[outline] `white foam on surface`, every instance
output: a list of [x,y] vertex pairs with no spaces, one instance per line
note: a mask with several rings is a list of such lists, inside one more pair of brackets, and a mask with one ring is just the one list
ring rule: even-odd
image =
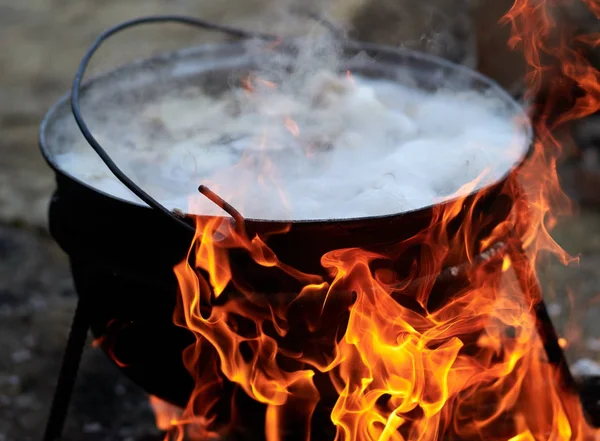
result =
[[[444,90],[429,92],[409,88],[391,81],[370,79],[357,75],[335,74],[325,68],[308,74],[292,89],[252,78],[253,93],[236,86],[218,97],[205,95],[199,87],[191,87],[176,96],[160,96],[145,103],[139,112],[94,112],[86,117],[93,132],[120,168],[146,191],[169,209],[179,209],[193,214],[222,215],[222,211],[196,192],[199,184],[205,184],[239,210],[246,218],[284,220],[336,219],[387,215],[422,208],[453,196],[461,187],[478,178],[477,188],[498,181],[521,159],[530,141],[528,132],[516,115],[505,111],[498,99],[475,91],[463,92]],[[143,203],[117,180],[80,135],[71,133],[70,143],[54,156],[58,166],[69,174],[95,188],[119,198],[136,203]],[[54,130],[75,131],[71,120],[61,129],[58,122]]]

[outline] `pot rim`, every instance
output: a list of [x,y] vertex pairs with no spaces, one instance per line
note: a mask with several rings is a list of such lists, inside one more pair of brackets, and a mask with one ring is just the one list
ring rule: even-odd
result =
[[[533,151],[534,135],[531,120],[523,106],[494,80],[466,66],[455,63],[441,57],[406,48],[362,42],[347,42],[343,44],[343,49],[357,49],[358,44],[358,52],[383,53],[407,57],[434,64],[465,76],[488,86],[500,100],[513,110],[515,117],[522,117],[523,124],[521,128],[526,136],[528,148],[524,149],[520,159],[513,164],[501,177],[490,183],[458,196],[451,196],[429,205],[400,212],[374,216],[346,218],[328,218],[280,220],[276,219],[244,218],[244,222],[277,225],[304,224],[315,225],[332,223],[345,224],[375,220],[384,221],[427,212],[437,206],[451,205],[461,199],[468,198],[480,193],[486,192],[504,181],[524,164]],[[43,157],[56,174],[66,178],[87,189],[110,199],[134,206],[151,210],[152,208],[140,201],[130,201],[98,189],[70,174],[56,163],[47,140],[47,133],[54,117],[71,100],[71,93],[67,92],[52,105],[43,117],[39,128],[38,143]],[[82,85],[82,91],[96,82],[125,70],[142,66],[147,63],[183,59],[187,57],[221,49],[241,46],[249,40],[238,40],[233,42],[217,43],[207,43],[181,49],[164,52],[148,57],[140,58],[114,68],[90,76]],[[215,218],[230,219],[225,215],[214,216],[184,213],[185,218],[191,219],[202,218]]]

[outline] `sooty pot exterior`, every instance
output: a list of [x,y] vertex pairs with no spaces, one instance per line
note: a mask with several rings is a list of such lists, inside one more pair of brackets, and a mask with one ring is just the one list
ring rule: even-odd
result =
[[[179,288],[172,268],[186,258],[192,239],[188,233],[154,210],[106,196],[57,171],[57,187],[50,205],[50,233],[69,256],[77,292],[90,320],[93,334],[102,340],[102,346],[127,375],[149,392],[178,405],[185,405],[194,384],[183,364],[182,351],[194,341],[193,334],[173,324],[173,315]],[[266,241],[281,261],[305,272],[322,274],[320,259],[325,252],[348,247],[358,247],[380,251],[409,238],[429,225],[434,209],[429,208],[394,216],[345,221],[291,223],[286,234],[272,236]],[[257,265],[244,253],[231,254],[232,269],[236,278],[247,281],[255,292],[267,295],[279,292],[294,292],[294,285],[281,274]],[[505,182],[501,182],[477,199],[476,207],[482,236],[507,217],[511,207],[510,202],[500,194]],[[400,274],[419,258],[421,250],[416,246],[406,251],[396,262],[383,262]],[[249,221],[247,227],[248,233],[264,235],[282,228],[282,223]],[[467,250],[456,250],[454,262],[448,262],[448,266],[464,260]],[[476,197],[472,195],[464,203],[465,216]]]
[[[69,256],[76,289],[95,336],[101,339],[101,346],[130,378],[150,393],[180,406],[185,405],[193,388],[193,382],[182,361],[182,351],[195,340],[192,333],[172,323],[179,288],[172,268],[186,257],[192,241],[191,233],[176,225],[164,215],[145,206],[118,199],[96,190],[62,171],[55,162],[53,154],[61,146],[49,146],[48,128],[58,116],[68,112],[68,97],[64,97],[48,114],[42,125],[40,140],[41,150],[56,174],[57,188],[50,204],[50,233]],[[419,262],[424,250],[419,241],[405,242],[431,224],[437,210],[445,208],[441,205],[388,216],[358,219],[294,222],[289,223],[252,220],[246,220],[245,226],[249,235],[260,235],[283,263],[303,272],[328,277],[321,265],[321,257],[328,251],[357,247],[384,253],[403,243],[408,244],[394,258],[373,262],[373,270],[382,267],[392,270],[400,280]],[[467,261],[467,257],[481,252],[477,244],[510,215],[513,200],[504,195],[505,185],[512,185],[511,174],[493,185],[464,199],[460,213],[445,227],[450,236],[456,233],[468,215],[474,234],[470,243],[460,242],[449,254],[444,266],[450,267]],[[366,70],[392,72],[400,65],[411,65],[416,77],[425,86],[438,84],[441,78],[458,76],[476,88],[492,89],[514,109],[519,106],[488,80],[469,70],[426,55],[384,47],[373,46],[363,48],[378,61]],[[89,82],[100,90],[130,71],[134,74],[144,69],[156,70],[157,79],[168,77],[173,65],[190,58],[193,66],[222,64],[223,72],[230,71],[232,60],[243,59],[240,42],[215,47],[209,46],[138,63]],[[233,276],[254,292],[266,296],[298,292],[298,283],[275,269],[258,266],[247,254],[236,250],[229,255]],[[433,298],[442,298],[454,292],[454,286],[440,286]],[[298,322],[296,336],[301,341],[305,336]],[[351,55],[357,55],[358,49],[350,48]],[[286,230],[286,234],[270,234]],[[217,72],[219,78],[227,77]]]

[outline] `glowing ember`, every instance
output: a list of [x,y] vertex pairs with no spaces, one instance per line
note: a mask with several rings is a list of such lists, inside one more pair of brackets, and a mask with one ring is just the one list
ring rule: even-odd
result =
[[[512,174],[503,192],[515,202],[512,215],[480,241],[479,250],[496,249],[477,258],[469,256],[466,268],[451,268],[450,275],[463,281],[450,296],[440,299],[436,279],[448,254],[474,240],[472,212],[463,197],[449,206],[439,206],[431,223],[406,243],[396,244],[379,253],[356,249],[333,250],[320,259],[330,277],[303,274],[280,263],[260,237],[246,237],[218,218],[198,218],[196,238],[188,259],[175,267],[181,290],[175,321],[195,334],[197,343],[188,348],[183,358],[197,386],[172,435],[197,440],[236,430],[244,418],[244,395],[263,405],[264,435],[268,441],[284,440],[290,433],[302,440],[335,439],[339,441],[394,440],[426,441],[441,440],[599,440],[600,434],[586,425],[578,398],[561,384],[556,368],[546,360],[533,312],[540,299],[534,269],[540,251],[550,251],[566,261],[567,257],[548,233],[555,221],[549,208],[569,205],[558,185],[555,164],[561,148],[551,131],[560,124],[598,110],[597,73],[562,40],[560,47],[549,47],[550,16],[548,4],[538,0],[518,0],[505,19],[513,24],[513,43],[522,45],[531,68],[528,83],[531,92],[537,91],[544,72],[539,55],[540,50],[559,59],[563,75],[575,81],[585,93],[550,126],[545,118],[557,111],[551,98],[537,120],[538,139],[531,157],[518,176]],[[228,254],[233,248],[246,252],[260,266],[284,271],[303,286],[297,291],[267,298],[251,291],[231,270]],[[424,251],[407,276],[400,281],[386,271],[373,271],[374,261],[398,259],[409,244],[420,244]],[[324,412],[335,429],[330,438],[314,420]],[[456,234],[450,234],[449,224],[464,210],[468,214]],[[230,415],[224,422],[216,410],[221,399],[229,400]],[[296,126],[290,120],[282,125],[293,132]],[[236,385],[234,393],[227,393],[226,382]],[[473,182],[461,189],[461,194],[477,186]],[[600,10],[593,2],[587,1],[595,11]],[[213,240],[218,229],[220,240]]]

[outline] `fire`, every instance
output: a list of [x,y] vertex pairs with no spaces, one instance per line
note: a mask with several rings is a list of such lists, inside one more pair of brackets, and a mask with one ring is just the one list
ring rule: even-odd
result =
[[156,425],[160,430],[169,431],[172,427],[177,425],[181,416],[181,409],[166,402],[155,396],[150,396],[149,398],[151,406],[156,417]]
[[346,72],[346,76],[349,81],[354,85],[356,84],[355,81],[355,80],[350,70],[347,70]]
[[255,77],[251,75],[249,75],[241,79],[242,86],[246,92],[252,94],[256,92],[256,88],[257,86],[261,87],[265,87],[269,89],[276,89],[277,85],[273,82],[259,77]]
[[[446,439],[494,441],[599,440],[600,433],[587,426],[577,395],[561,379],[561,369],[546,356],[536,313],[541,297],[535,272],[536,261],[548,252],[567,262],[571,259],[549,235],[558,217],[567,211],[570,203],[559,187],[555,167],[562,148],[555,129],[600,109],[598,74],[573,46],[565,34],[555,38],[550,1],[517,0],[503,20],[514,28],[510,45],[521,46],[531,69],[526,79],[530,97],[547,87],[548,98],[536,114],[536,139],[531,156],[519,173],[509,178],[500,196],[512,200],[512,211],[506,220],[484,234],[473,207],[487,195],[480,193],[472,200],[460,196],[452,203],[436,207],[430,224],[412,238],[377,252],[355,248],[332,250],[321,256],[322,274],[308,274],[280,261],[267,243],[269,238],[248,234],[241,219],[197,217],[196,236],[186,259],[174,268],[181,289],[174,321],[196,335],[196,343],[185,350],[184,361],[197,386],[182,414],[159,420],[161,427],[170,431],[169,440],[219,438],[253,424],[264,432],[245,436],[275,441],[290,439],[350,441],[430,441]],[[581,90],[565,112],[557,111],[564,105],[565,81],[546,82],[546,58],[559,61],[560,75]],[[284,289],[271,294],[256,292],[244,277],[256,273],[285,278]],[[375,262],[396,261],[416,245],[421,250],[406,274],[375,267]],[[283,124],[295,137],[299,131],[297,124],[289,117]],[[243,269],[232,260],[233,254],[248,256]],[[587,0],[589,8],[600,15],[600,4]],[[249,78],[244,84],[250,93],[256,81]],[[596,38],[579,38],[580,42],[596,45]],[[458,258],[463,264],[446,266]]]
[[564,338],[560,337],[562,338],[559,338],[558,342],[562,349],[566,348],[568,345],[568,341]]
[[286,117],[284,121],[285,126],[288,131],[295,137],[299,137],[300,131],[298,124],[292,118],[288,117]]

